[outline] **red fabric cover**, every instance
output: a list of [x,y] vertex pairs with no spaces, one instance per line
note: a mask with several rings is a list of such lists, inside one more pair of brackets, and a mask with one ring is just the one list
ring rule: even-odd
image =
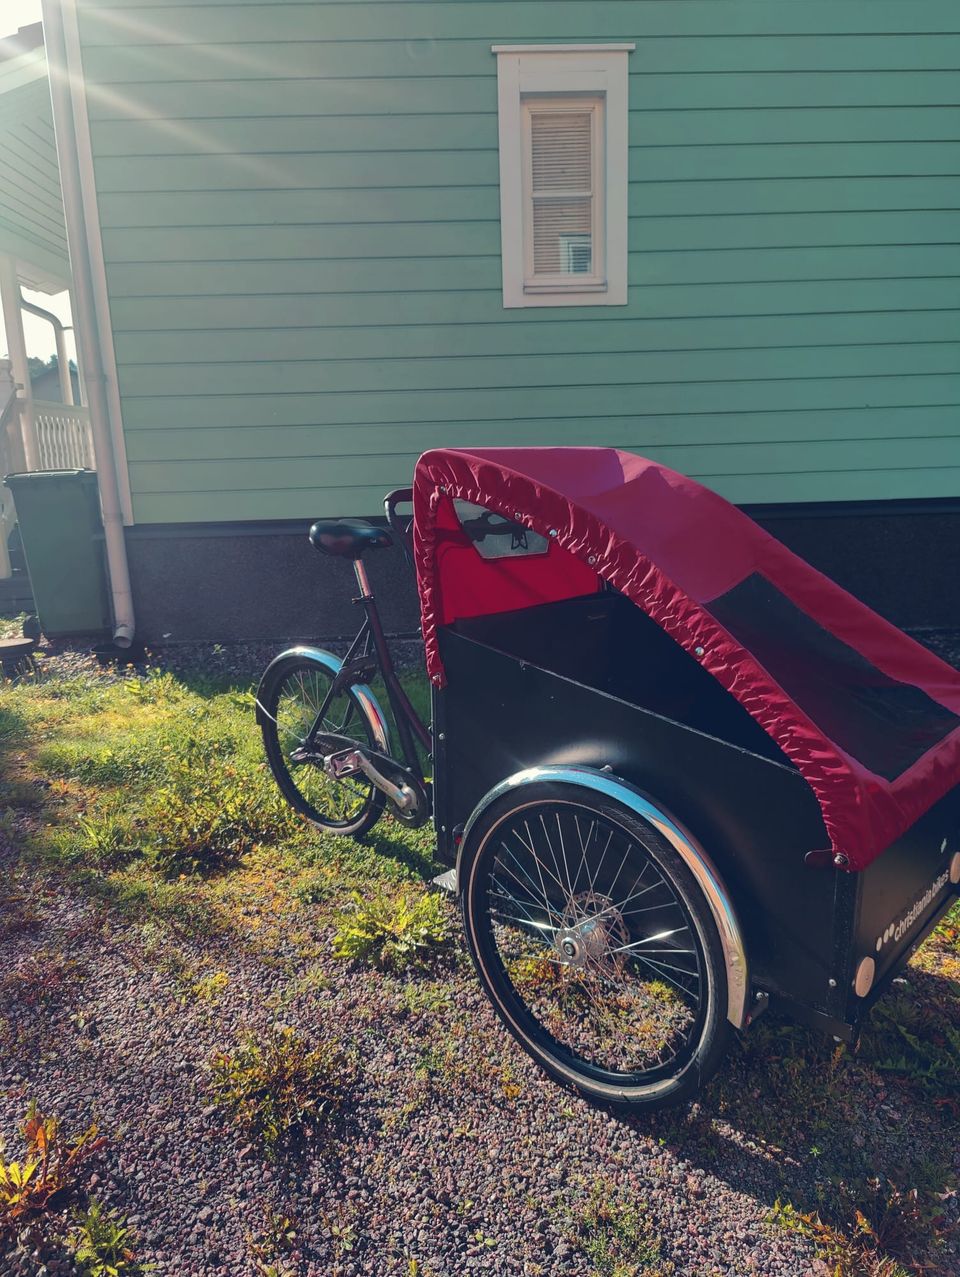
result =
[[545,556],[483,559],[462,529],[451,498],[442,495],[436,506],[435,541],[436,575],[444,583],[439,595],[440,613],[437,623],[445,625],[456,619],[513,610],[564,599],[596,591],[601,584],[595,572],[565,551],[553,539]]
[[[757,572],[775,585],[793,604],[891,678],[921,688],[937,703],[960,714],[960,675],[783,546],[730,503],[694,481],[637,455],[601,448],[436,449],[419,458],[414,481],[415,553],[428,672],[437,684],[444,682],[435,630],[459,617],[499,611],[585,594],[596,585],[595,573],[629,598],[702,664],[747,710],[797,766],[818,798],[833,851],[846,857],[849,869],[863,869],[960,780],[960,729],[954,730],[891,782],[875,774],[829,739],[746,649],[702,607]],[[553,540],[549,554],[534,558],[483,562],[459,530],[451,502],[454,496],[485,507]]]

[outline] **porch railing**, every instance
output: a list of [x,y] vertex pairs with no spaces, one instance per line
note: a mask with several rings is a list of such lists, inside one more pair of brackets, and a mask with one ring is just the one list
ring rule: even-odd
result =
[[95,469],[90,421],[88,408],[33,400],[33,414],[39,452],[40,469],[45,470],[82,468]]

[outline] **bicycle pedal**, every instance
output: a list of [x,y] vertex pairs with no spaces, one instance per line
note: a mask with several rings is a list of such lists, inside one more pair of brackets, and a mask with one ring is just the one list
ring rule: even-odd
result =
[[331,754],[324,758],[324,766],[329,775],[336,779],[352,776],[362,771],[361,760],[362,756],[356,748],[342,750]]

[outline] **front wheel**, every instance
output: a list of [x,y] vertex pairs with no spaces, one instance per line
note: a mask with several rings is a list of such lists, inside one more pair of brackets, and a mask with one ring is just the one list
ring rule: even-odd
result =
[[471,829],[459,871],[464,926],[474,964],[498,1015],[517,1041],[551,1076],[597,1102],[653,1109],[689,1099],[716,1069],[728,1037],[726,973],[719,935],[705,898],[682,858],[659,832],[621,804],[574,784],[534,782],[493,802]]
[[329,696],[339,664],[332,656],[326,662],[306,653],[290,652],[276,659],[265,672],[257,696],[258,715],[268,763],[280,789],[290,805],[322,831],[360,838],[370,830],[382,814],[386,798],[361,774],[334,779],[323,770],[319,749],[313,747],[311,736],[344,738],[375,750],[386,750],[387,742],[380,725],[354,687],[346,687]]

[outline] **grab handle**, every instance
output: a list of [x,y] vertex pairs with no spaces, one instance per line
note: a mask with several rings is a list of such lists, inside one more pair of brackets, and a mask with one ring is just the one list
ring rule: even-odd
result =
[[395,535],[403,555],[410,568],[414,570],[412,531],[413,523],[412,511],[409,516],[401,515],[396,508],[401,505],[413,505],[413,490],[409,488],[394,490],[387,494],[384,500],[384,508],[388,526]]

